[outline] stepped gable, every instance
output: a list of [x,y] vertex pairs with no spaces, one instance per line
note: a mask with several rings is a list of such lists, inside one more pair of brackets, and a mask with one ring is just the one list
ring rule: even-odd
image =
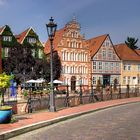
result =
[[[56,51],[59,43],[61,40],[63,36],[65,29],[66,28],[62,28],[62,29],[56,31],[53,43],[53,50]],[[49,38],[45,44],[44,52],[47,54],[50,53],[50,43]]]

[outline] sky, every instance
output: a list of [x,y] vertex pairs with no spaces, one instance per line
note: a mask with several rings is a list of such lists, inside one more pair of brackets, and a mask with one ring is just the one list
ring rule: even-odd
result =
[[53,17],[58,26],[58,29],[63,28],[67,22],[71,21],[74,15],[81,26],[81,34],[85,34],[85,38],[88,39],[105,34],[109,34],[113,43],[113,44],[124,43],[127,37],[134,37],[139,39],[138,44],[137,44],[140,48],[140,0],[0,0],[0,27],[5,25],[9,25],[12,31],[15,35],[19,34],[23,31],[30,27],[32,27],[37,34],[42,42],[46,42],[48,38],[46,27],[46,23],[48,23],[51,16]]

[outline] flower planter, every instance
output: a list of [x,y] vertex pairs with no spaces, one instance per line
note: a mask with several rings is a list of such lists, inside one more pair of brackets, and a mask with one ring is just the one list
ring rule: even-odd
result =
[[8,106],[1,106],[0,109],[0,124],[6,123],[10,123],[12,116],[12,107]]

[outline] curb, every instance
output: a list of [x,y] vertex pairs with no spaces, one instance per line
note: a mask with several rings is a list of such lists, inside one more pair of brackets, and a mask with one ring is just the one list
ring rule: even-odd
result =
[[134,103],[140,102],[138,101],[131,101],[133,102],[129,101],[131,102],[124,102],[113,105],[110,105],[103,107],[95,109],[87,110],[89,111],[84,111],[79,113],[75,113],[70,115],[63,116],[53,119],[45,121],[43,121],[29,125],[15,129],[1,133],[0,136],[0,140],[6,140],[6,139],[14,137],[21,134],[26,133],[33,130],[41,128],[47,126],[63,121],[77,117],[83,115],[98,111],[114,107],[118,106],[123,105]]

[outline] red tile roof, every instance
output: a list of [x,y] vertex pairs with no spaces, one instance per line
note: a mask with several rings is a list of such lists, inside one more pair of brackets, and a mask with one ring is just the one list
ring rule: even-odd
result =
[[[61,29],[56,31],[53,43],[53,50],[56,51],[59,43],[60,42],[65,31],[65,28],[63,28]],[[44,52],[47,54],[50,53],[50,43],[49,38],[45,44]]]
[[140,50],[135,50],[138,55],[140,55]]
[[91,57],[95,55],[98,51],[107,37],[109,35],[107,34],[103,35],[87,40],[86,41],[86,42],[88,46],[90,51]]
[[24,40],[27,35],[27,34],[31,28],[28,28],[28,29],[21,33],[22,34],[16,35],[16,37],[17,41],[21,44],[22,44]]
[[114,46],[116,51],[118,55],[121,59],[121,60],[136,61],[140,61],[140,57],[135,51],[135,50],[130,49],[124,42],[123,44],[119,44]]

